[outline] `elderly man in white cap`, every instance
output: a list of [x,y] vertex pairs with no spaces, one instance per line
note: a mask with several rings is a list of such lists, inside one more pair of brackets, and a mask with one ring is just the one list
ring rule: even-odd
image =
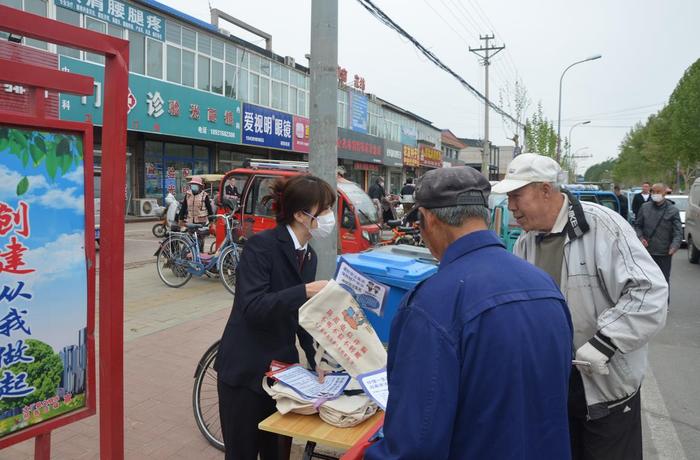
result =
[[642,459],[642,435],[639,391],[647,366],[648,341],[665,325],[668,286],[660,270],[638,239],[632,227],[616,212],[600,205],[579,201],[560,186],[562,172],[558,163],[551,158],[532,153],[518,155],[510,164],[505,179],[493,187],[493,193],[508,193],[508,206],[524,231],[516,243],[514,253],[549,273],[565,295],[574,327],[575,366],[572,370],[569,393],[569,421],[573,459]]

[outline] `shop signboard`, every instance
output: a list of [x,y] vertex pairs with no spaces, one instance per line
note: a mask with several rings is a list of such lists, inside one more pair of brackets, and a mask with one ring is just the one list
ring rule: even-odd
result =
[[242,134],[242,142],[245,144],[287,150],[291,150],[293,143],[292,127],[293,121],[293,116],[289,114],[280,112],[270,109],[245,103],[243,107]]
[[351,101],[351,130],[363,133],[368,133],[368,99],[365,95],[355,91],[350,91]]
[[426,167],[435,168],[439,168],[443,166],[442,159],[442,152],[439,150],[429,146],[422,145],[420,148],[420,165]]
[[344,159],[355,160],[363,162],[381,164],[383,156],[383,140],[377,137],[352,131],[344,128],[338,128],[337,150],[338,154],[338,158]]
[[76,11],[126,29],[130,31],[137,32],[158,40],[163,41],[165,34],[165,21],[163,17],[159,15],[129,3],[118,0],[55,0],[55,5]]
[[417,132],[415,127],[400,126],[400,139],[401,143],[406,145],[413,146],[417,146]]
[[392,141],[388,140],[384,140],[384,165],[394,167],[403,167],[403,145],[397,142]]
[[[236,100],[131,73],[129,77],[129,88],[131,96],[125,105],[128,115],[128,130],[171,135],[187,138],[229,143],[241,143],[241,104]],[[95,79],[95,95],[84,97],[67,94],[59,94],[59,112],[61,120],[80,121],[90,121],[96,125],[102,125],[102,112],[104,67],[64,56],[60,56],[59,63],[61,70],[90,76]]]
[[91,148],[84,148],[82,133],[70,133],[48,128],[20,127],[0,124],[0,215],[0,438],[31,428],[60,416],[86,408],[90,403],[88,388],[94,388],[88,381],[94,374],[92,357],[94,348],[88,298],[89,286],[94,280],[89,276],[87,264],[89,247],[86,238],[93,238],[94,229],[86,227],[86,201],[92,201],[91,188],[86,188],[85,175],[91,167]]
[[420,152],[418,148],[413,146],[405,145],[403,147],[403,162],[404,166],[409,167],[414,167],[412,168],[420,167]]
[[293,147],[294,152],[309,153],[310,149],[310,120],[307,118],[298,116],[294,116],[293,119],[294,124]]

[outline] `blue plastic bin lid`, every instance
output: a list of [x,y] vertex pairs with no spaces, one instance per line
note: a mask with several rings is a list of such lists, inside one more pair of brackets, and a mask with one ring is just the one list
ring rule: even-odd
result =
[[339,263],[344,260],[356,270],[373,278],[380,282],[405,289],[411,289],[420,282],[428,278],[437,272],[437,265],[422,262],[413,258],[402,256],[380,251],[369,251],[367,252],[352,254],[345,254],[339,258]]

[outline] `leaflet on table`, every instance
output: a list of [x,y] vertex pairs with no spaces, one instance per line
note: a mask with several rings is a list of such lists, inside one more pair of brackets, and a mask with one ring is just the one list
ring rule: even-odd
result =
[[357,379],[364,391],[382,410],[386,410],[389,394],[387,374],[386,368],[382,368],[374,371],[359,375]]
[[389,287],[373,280],[360,273],[343,260],[342,258],[334,278],[338,284],[352,294],[355,299],[362,308],[371,312],[379,316],[383,315],[384,304],[389,291]]
[[290,387],[306,400],[315,401],[319,399],[334,399],[342,395],[345,388],[350,380],[350,376],[345,373],[336,373],[326,374],[323,383],[319,382],[318,376],[314,373],[308,370],[299,364],[295,364],[278,370],[269,372],[267,375]]

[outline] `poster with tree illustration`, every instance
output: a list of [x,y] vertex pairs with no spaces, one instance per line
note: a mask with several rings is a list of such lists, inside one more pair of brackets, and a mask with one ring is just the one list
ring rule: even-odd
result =
[[80,135],[0,125],[0,438],[52,418],[84,407],[86,402],[87,350],[88,275],[86,266],[83,143]]

